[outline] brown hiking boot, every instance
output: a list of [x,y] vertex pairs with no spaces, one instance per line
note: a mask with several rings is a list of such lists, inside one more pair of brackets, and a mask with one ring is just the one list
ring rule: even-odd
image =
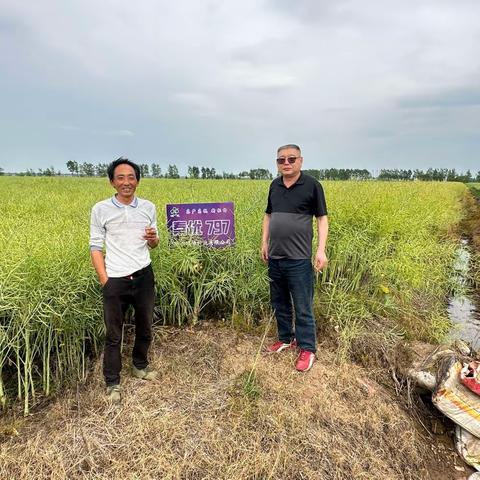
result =
[[152,368],[148,366],[144,369],[138,369],[134,366],[132,366],[132,375],[137,378],[145,380],[154,380],[157,376],[157,371]]
[[107,386],[106,395],[107,395],[107,399],[113,404],[117,404],[121,402],[121,394],[120,385],[114,385],[110,386]]

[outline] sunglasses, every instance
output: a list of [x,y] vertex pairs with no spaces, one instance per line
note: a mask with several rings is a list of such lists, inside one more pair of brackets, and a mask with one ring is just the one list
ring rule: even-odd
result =
[[280,157],[276,159],[277,163],[277,164],[281,165],[286,163],[287,162],[290,164],[294,164],[299,157],[295,156],[291,156],[287,157]]

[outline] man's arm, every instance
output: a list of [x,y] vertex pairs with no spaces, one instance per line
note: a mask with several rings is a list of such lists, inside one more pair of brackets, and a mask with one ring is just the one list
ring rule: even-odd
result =
[[270,214],[265,214],[263,219],[262,232],[262,238],[261,255],[262,261],[266,263],[268,260],[268,252],[269,234]]
[[103,287],[108,280],[105,264],[103,252],[100,250],[91,250],[90,254],[92,263],[95,269],[100,283]]
[[321,270],[327,266],[328,260],[325,251],[326,243],[328,235],[328,219],[327,215],[317,217],[318,247],[316,253],[314,263],[314,267],[317,272]]
[[103,249],[105,238],[105,229],[100,218],[100,210],[97,203],[93,208],[91,212],[90,227],[90,241],[89,239],[91,261],[96,271],[99,280],[102,286],[106,284],[108,277],[106,270]]

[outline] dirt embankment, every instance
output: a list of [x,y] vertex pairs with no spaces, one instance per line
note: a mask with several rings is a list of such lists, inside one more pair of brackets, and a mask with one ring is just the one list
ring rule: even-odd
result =
[[480,255],[480,189],[471,189],[473,195],[466,196],[464,200],[464,206],[465,216],[460,225],[460,234],[470,238],[472,250],[476,253]]
[[294,352],[287,352],[274,356],[257,356],[261,343],[261,336],[236,333],[227,328],[211,325],[193,329],[160,328],[157,332],[152,351],[152,363],[161,373],[158,379],[149,383],[129,377],[125,369],[122,382],[123,400],[120,407],[109,406],[105,400],[99,361],[92,372],[88,384],[77,392],[68,392],[27,420],[4,419],[0,447],[0,478],[30,479],[35,478],[257,479],[457,479],[466,478],[468,470],[458,471],[454,467],[465,468],[444,436],[433,435],[430,424],[423,426],[412,414],[381,372],[369,372],[351,363],[336,364],[334,352],[320,344],[317,364],[308,374],[298,374],[294,369]]

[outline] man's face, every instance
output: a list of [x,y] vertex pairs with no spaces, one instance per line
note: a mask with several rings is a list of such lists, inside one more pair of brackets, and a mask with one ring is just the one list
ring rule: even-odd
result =
[[120,197],[127,199],[133,197],[138,184],[133,167],[127,164],[121,164],[115,168],[114,173],[114,178],[110,183],[115,189]]
[[[279,151],[277,155],[277,164],[278,170],[282,176],[287,177],[294,177],[299,174],[303,163],[303,158],[298,150],[294,148],[287,148]],[[294,163],[290,163],[288,159],[292,160],[295,159]],[[278,160],[283,160],[283,162],[279,164]]]

